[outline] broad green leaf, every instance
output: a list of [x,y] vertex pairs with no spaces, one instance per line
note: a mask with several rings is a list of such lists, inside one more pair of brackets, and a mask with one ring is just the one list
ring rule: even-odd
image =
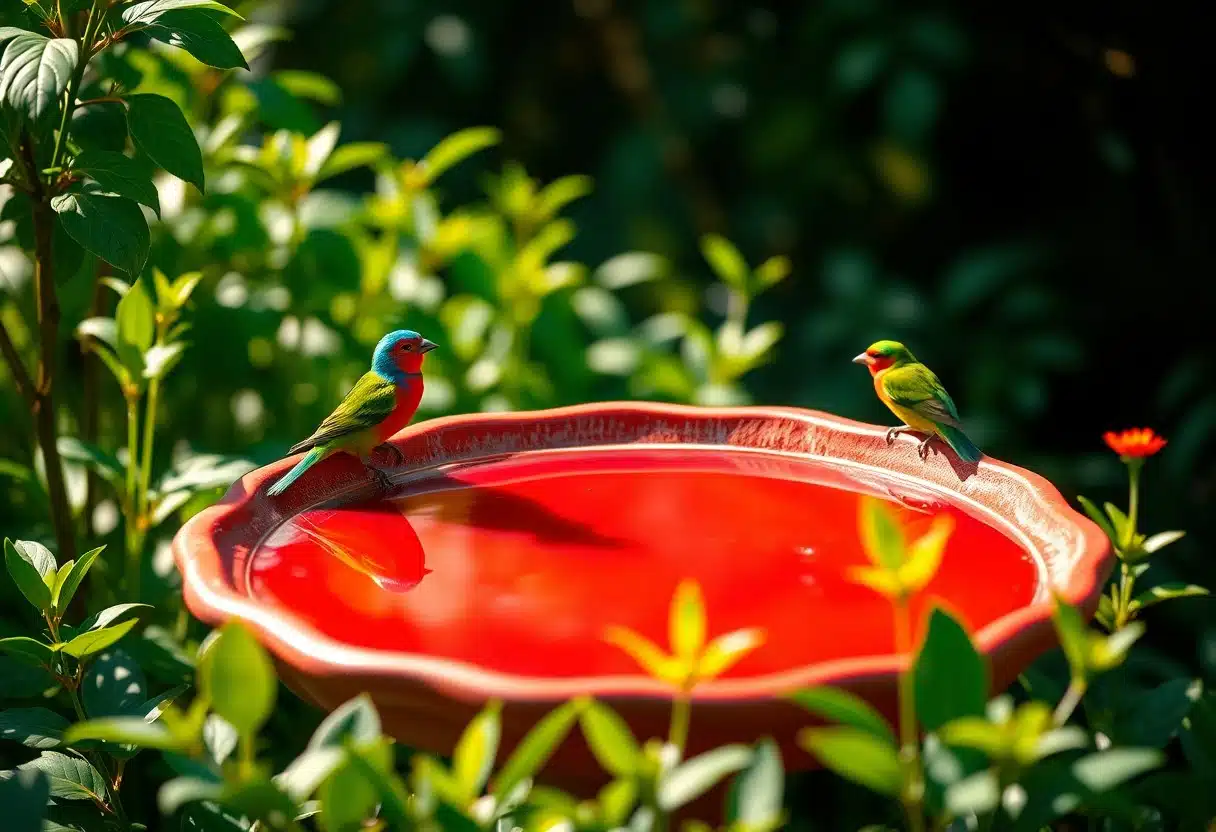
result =
[[752,750],[744,745],[725,745],[687,760],[668,772],[659,784],[659,806],[667,812],[692,802],[715,786],[725,777],[745,767],[752,760]]
[[138,603],[125,603],[108,607],[86,619],[75,631],[81,632],[99,630],[123,619],[129,615],[141,613],[145,610],[153,609],[151,605]]
[[340,744],[307,749],[287,766],[275,779],[279,786],[296,800],[301,800],[313,794],[320,785],[346,757],[346,751]]
[[861,500],[860,523],[860,534],[864,550],[868,558],[875,566],[889,570],[896,570],[903,564],[905,555],[905,537],[892,509],[883,501],[872,497],[866,497]]
[[1134,612],[1153,606],[1164,601],[1177,598],[1203,596],[1210,594],[1207,589],[1198,585],[1178,583],[1166,583],[1158,585],[1138,594],[1131,602],[1130,609]]
[[1153,749],[1133,748],[1112,748],[1082,757],[1072,764],[1072,772],[1079,782],[1092,791],[1098,793],[1117,788],[1132,779],[1163,764],[1166,759],[1161,752]]
[[68,234],[85,249],[115,267],[133,276],[138,275],[146,262],[150,244],[150,234],[146,219],[134,200],[88,192],[62,194],[52,199],[51,204]]
[[224,625],[216,639],[200,658],[199,683],[204,696],[212,703],[213,710],[235,727],[242,736],[254,736],[272,712],[277,694],[277,681],[270,658],[248,629],[238,622],[234,621]]
[[354,142],[337,147],[325,160],[316,175],[315,182],[321,182],[359,167],[371,166],[388,157],[389,149],[386,144],[374,142]]
[[190,9],[210,10],[227,14],[240,18],[239,14],[229,7],[215,0],[142,0],[131,5],[122,11],[122,19],[129,24],[147,25],[157,22],[162,15],[175,10]]
[[6,538],[4,542],[5,561],[8,573],[24,597],[38,610],[45,611],[50,609],[52,590],[47,577],[53,582],[56,571],[55,557],[46,547],[37,542],[20,540],[14,542]]
[[789,697],[801,707],[826,720],[868,732],[895,748],[896,742],[894,732],[883,716],[864,700],[844,690],[830,687],[815,687],[800,690]]
[[[339,122],[334,121],[326,124],[323,128],[307,139],[304,146],[302,164],[300,172],[304,178],[311,181],[317,174],[336,146],[340,132],[341,126]],[[296,163],[301,163],[298,152],[296,156]]]
[[41,641],[22,636],[0,638],[0,653],[6,653],[14,658],[35,666],[50,665],[54,658],[54,652],[51,647]]
[[53,593],[52,604],[60,613],[67,608],[88,572],[106,546],[103,545],[87,552],[68,569],[61,570]]
[[962,625],[941,608],[935,608],[931,614],[927,635],[917,658],[914,670],[917,714],[926,731],[935,731],[950,720],[966,716],[983,716],[990,682],[984,659],[976,650]]
[[1090,519],[1094,521],[1111,541],[1117,542],[1118,538],[1114,529],[1109,519],[1092,501],[1082,495],[1078,495],[1077,499]]
[[420,164],[425,172],[427,183],[432,182],[449,169],[478,151],[497,144],[501,139],[501,131],[495,128],[485,127],[478,127],[463,130],[445,137],[424,157]]
[[745,291],[749,272],[746,262],[736,247],[728,240],[718,234],[707,234],[702,237],[700,242],[702,254],[710,265],[718,278],[728,285],[739,291]]
[[500,803],[523,781],[534,776],[542,769],[558,746],[563,742],[577,719],[583,704],[577,701],[570,701],[552,710],[535,725],[518,745],[501,769],[495,779],[492,793]]
[[52,748],[59,745],[64,729],[68,727],[68,721],[58,714],[41,707],[0,710],[0,740],[14,741],[31,748],[40,749]]
[[133,159],[119,152],[89,149],[82,152],[75,159],[72,166],[74,171],[88,175],[104,190],[135,201],[150,208],[159,216],[160,212],[158,192],[144,168]]
[[765,642],[765,632],[758,628],[746,628],[721,635],[710,642],[703,651],[697,666],[697,677],[701,679],[714,679],[729,669],[749,653]]
[[147,29],[149,35],[172,46],[183,49],[203,64],[220,69],[248,68],[248,64],[236,43],[223,27],[207,11],[198,9],[168,10],[159,16],[154,24]]
[[13,27],[0,27],[0,102],[35,121],[40,120],[58,111],[59,102],[68,86],[79,59],[79,45],[74,39],[62,38],[50,39],[40,34]]
[[70,745],[86,741],[96,741],[168,751],[178,751],[184,748],[183,742],[159,722],[150,722],[138,717],[104,717],[73,724],[63,734],[63,744]]
[[1111,522],[1111,524],[1116,534],[1115,542],[1120,545],[1125,545],[1130,538],[1130,522],[1128,517],[1116,506],[1109,502],[1105,502],[1104,508]]
[[1011,751],[1009,747],[1010,739],[1002,727],[984,718],[976,716],[963,716],[941,726],[938,731],[941,740],[949,745],[979,750],[992,759],[1000,759],[1008,756]]
[[148,351],[152,344],[155,336],[155,309],[143,280],[137,279],[119,302],[115,314],[118,336],[118,352],[128,366],[132,368],[143,365],[142,355]]
[[171,815],[187,804],[199,801],[216,801],[223,795],[224,787],[221,782],[194,777],[179,777],[163,783],[158,792],[157,803],[161,813],[167,816]]
[[[636,804],[638,789],[636,781],[631,778],[622,778],[614,781],[600,790],[597,797],[602,813],[604,822],[611,828],[616,828],[624,825],[631,811]],[[537,790],[535,788],[530,799],[534,799]]]
[[847,726],[835,726],[823,728],[803,730],[798,741],[826,767],[838,774],[881,794],[893,797],[900,793],[902,786],[902,771],[896,750],[883,740],[866,731]]
[[111,646],[127,635],[138,622],[137,620],[128,620],[112,627],[84,632],[68,641],[62,648],[62,652],[79,659],[83,659],[100,652]]
[[1084,622],[1078,610],[1065,602],[1057,596],[1054,600],[1053,618],[1062,649],[1068,661],[1074,679],[1087,679],[1088,666],[1089,642]]
[[706,615],[700,587],[694,581],[682,581],[676,589],[671,605],[669,620],[669,638],[674,652],[683,662],[690,663],[699,655],[705,642],[706,626]]
[[591,177],[580,175],[569,175],[560,178],[546,186],[537,194],[534,206],[534,211],[543,221],[556,216],[566,205],[590,193],[593,188],[593,181]]
[[83,263],[85,254],[84,250],[70,235],[66,230],[61,219],[56,214],[52,232],[52,253],[54,280],[57,285],[62,285],[69,281],[78,274]]
[[[272,76],[279,87],[296,97],[316,102],[329,107],[335,107],[342,102],[341,88],[330,79],[316,73],[297,70],[282,70],[275,72]],[[250,55],[250,50],[244,42],[245,38],[239,32],[234,37],[245,53]]]
[[1174,530],[1158,533],[1151,536],[1144,541],[1141,548],[1146,552],[1151,554],[1181,539],[1185,536],[1186,532]]
[[3,807],[5,828],[9,832],[44,832],[44,819],[50,794],[50,780],[44,772],[37,770],[18,770],[10,777],[0,779],[0,807]]
[[501,704],[493,700],[467,726],[454,751],[452,761],[452,774],[466,798],[470,800],[481,793],[490,775],[497,752],[501,731]]
[[381,722],[377,711],[369,695],[363,693],[349,700],[327,715],[315,731],[309,741],[308,748],[313,749],[342,746],[347,740],[360,744],[374,741],[381,736]]
[[50,796],[67,800],[91,800],[100,804],[106,804],[107,791],[103,778],[89,762],[81,758],[52,751],[43,751],[40,756],[19,766],[18,770],[35,770],[43,772],[50,779]]
[[370,782],[358,766],[347,760],[338,765],[320,787],[319,796],[321,808],[320,817],[321,827],[328,832],[352,832],[361,828],[365,819],[371,817],[379,801],[379,792],[374,783]]
[[1087,666],[1091,669],[1099,672],[1108,670],[1121,664],[1130,648],[1144,633],[1145,625],[1139,621],[1135,621],[1107,637],[1094,635],[1089,641],[1089,649],[1086,659]]
[[178,105],[166,97],[154,94],[128,95],[128,121],[131,137],[139,148],[164,170],[196,186],[200,192],[204,189],[204,175],[201,151],[194,135]]
[[81,679],[81,694],[86,713],[93,719],[116,716],[131,716],[133,708],[147,700],[148,691],[146,679],[142,670],[130,655],[119,647],[100,654],[86,669]]
[[181,341],[168,344],[157,344],[150,348],[145,355],[144,377],[151,380],[159,380],[164,378],[177,364],[180,360],[186,345]]
[[626,723],[612,708],[593,699],[586,706],[579,717],[581,728],[589,746],[600,765],[608,772],[619,777],[625,777],[633,773],[637,767],[640,751],[637,741]]
[[758,743],[747,768],[736,777],[729,796],[727,817],[731,824],[741,823],[748,829],[771,829],[776,827],[782,813],[784,782],[784,769],[779,749],[771,739],[767,738]]

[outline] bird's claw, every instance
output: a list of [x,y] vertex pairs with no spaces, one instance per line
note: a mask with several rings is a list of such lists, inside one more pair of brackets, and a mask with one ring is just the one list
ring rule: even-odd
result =
[[933,438],[931,434],[930,436],[925,438],[918,446],[918,454],[922,461],[926,460],[929,452],[929,445]]
[[393,486],[392,482],[386,473],[382,470],[376,467],[368,465],[367,467],[376,481],[378,487],[381,492],[386,493],[392,490]]
[[889,445],[895,441],[896,436],[907,431],[909,429],[904,426],[897,426],[889,429],[886,433],[886,443]]

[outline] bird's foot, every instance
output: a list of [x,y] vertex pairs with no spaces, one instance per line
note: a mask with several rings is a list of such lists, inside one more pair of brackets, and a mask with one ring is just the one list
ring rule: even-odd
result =
[[404,464],[406,459],[405,454],[393,444],[386,442],[378,446],[376,450],[383,452],[390,461],[393,466],[400,466]]
[[934,437],[931,433],[930,435],[920,442],[917,449],[918,454],[922,461],[926,460],[929,452],[929,446]]
[[378,487],[382,493],[386,493],[392,490],[393,484],[387,474],[382,469],[369,465],[364,466],[369,470],[375,479]]
[[903,433],[907,432],[912,429],[907,426],[897,426],[889,429],[886,433],[886,441],[888,445],[892,444],[895,440],[896,436]]

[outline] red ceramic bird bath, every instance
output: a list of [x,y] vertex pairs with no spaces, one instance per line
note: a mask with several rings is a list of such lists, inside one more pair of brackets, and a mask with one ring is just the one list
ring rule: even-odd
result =
[[[370,474],[355,460],[336,456],[319,465],[279,498],[264,492],[292,463],[286,459],[246,475],[219,504],[195,516],[174,540],[187,603],[193,613],[213,625],[234,616],[250,626],[274,654],[284,679],[295,691],[328,709],[365,690],[379,706],[386,729],[411,746],[447,755],[470,717],[490,698],[504,699],[503,755],[547,709],[568,698],[588,693],[611,702],[641,737],[665,736],[671,693],[602,636],[609,625],[622,625],[666,645],[669,602],[679,581],[692,578],[702,587],[711,637],[748,626],[764,628],[766,642],[720,677],[696,688],[689,753],[769,735],[777,740],[790,769],[813,764],[793,740],[810,718],[779,696],[806,685],[831,684],[850,689],[892,714],[899,658],[893,652],[891,611],[882,597],[845,579],[847,568],[865,562],[857,534],[857,500],[867,494],[891,501],[912,531],[939,512],[954,514],[956,525],[937,576],[914,601],[914,609],[941,602],[961,617],[992,664],[994,691],[1009,685],[1031,660],[1053,645],[1050,592],[1092,612],[1111,564],[1105,536],[1037,475],[987,458],[975,467],[938,448],[922,463],[909,436],[887,445],[884,429],[809,411],[783,408],[710,409],[641,403],[610,403],[527,413],[457,416],[416,424],[393,439],[408,461],[390,474],[395,490],[381,497]],[[578,736],[571,736],[550,765],[567,782],[597,783],[598,768]]]

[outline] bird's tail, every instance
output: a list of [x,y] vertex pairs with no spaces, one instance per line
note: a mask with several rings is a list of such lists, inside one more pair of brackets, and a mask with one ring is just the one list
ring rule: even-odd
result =
[[957,454],[964,461],[974,463],[979,461],[983,454],[981,450],[971,441],[961,429],[950,425],[938,425],[939,431],[942,438]]
[[308,452],[299,462],[276,482],[266,493],[271,496],[278,496],[284,492],[307,470],[327,455],[327,449],[316,447]]

